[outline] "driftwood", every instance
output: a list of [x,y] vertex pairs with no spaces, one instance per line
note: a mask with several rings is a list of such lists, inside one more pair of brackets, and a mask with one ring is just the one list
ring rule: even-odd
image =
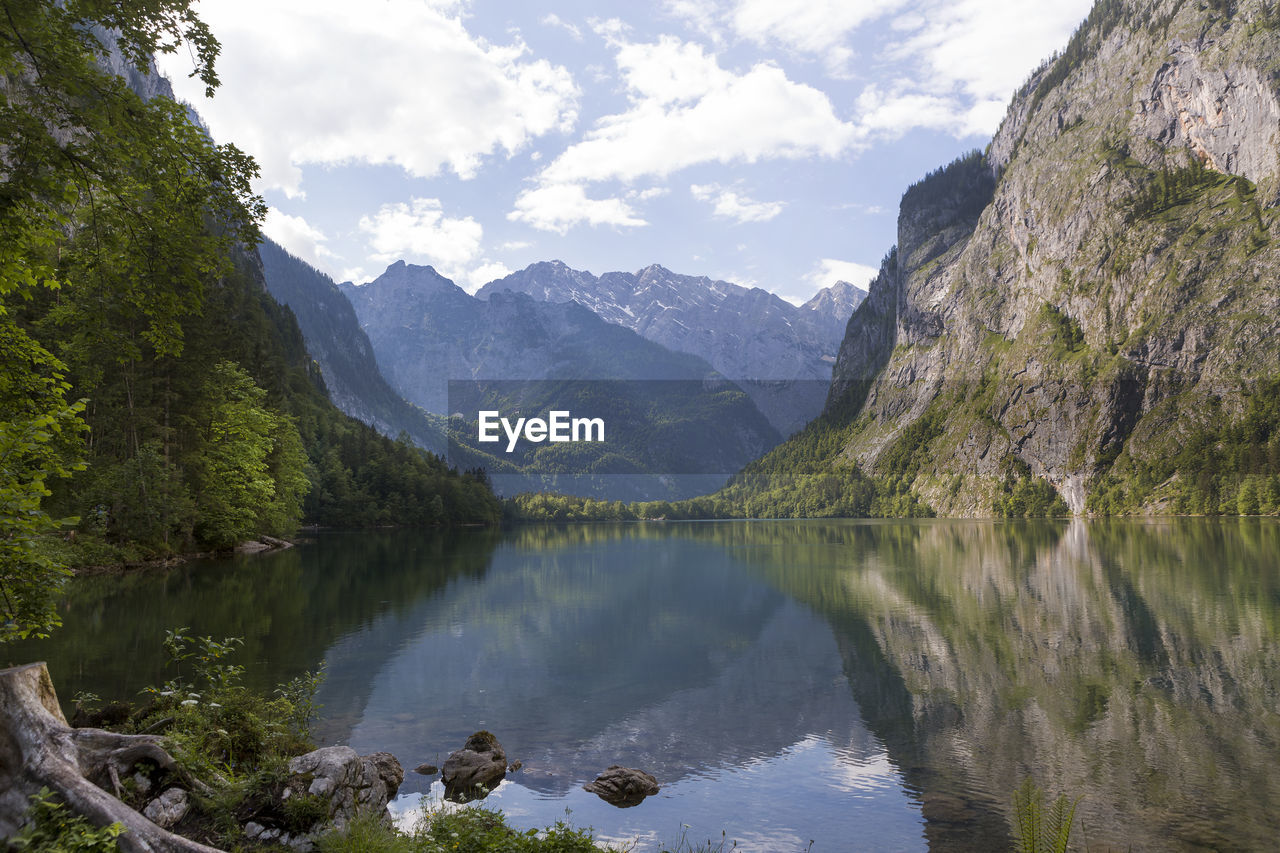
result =
[[[9,837],[17,831],[30,796],[45,786],[57,794],[72,812],[82,815],[97,827],[119,822],[126,830],[118,839],[120,849],[129,853],[220,853],[214,849],[166,831],[109,793],[136,762],[145,761],[184,777],[155,735],[125,735],[92,728],[70,728],[60,709],[46,665],[42,662],[0,670],[0,837]],[[197,788],[203,787],[190,778],[184,781]]]

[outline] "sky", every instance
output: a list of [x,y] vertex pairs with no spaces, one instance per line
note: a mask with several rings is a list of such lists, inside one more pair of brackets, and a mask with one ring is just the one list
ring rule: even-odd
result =
[[223,47],[216,67],[222,84],[210,101],[190,75],[192,57],[180,51],[159,62],[179,97],[195,105],[219,143],[232,142],[255,158],[262,172],[256,188],[270,205],[263,232],[338,281],[368,282],[397,260],[430,265],[469,291],[537,261],[557,259],[597,274],[660,264],[674,271],[759,286],[797,303],[841,278],[864,288],[896,238],[896,206],[905,188],[928,172],[990,140],[1015,89],[1065,42],[1087,13],[1092,0],[1029,4],[1022,0],[653,0],[644,4],[601,0],[365,0],[209,0],[196,5]]

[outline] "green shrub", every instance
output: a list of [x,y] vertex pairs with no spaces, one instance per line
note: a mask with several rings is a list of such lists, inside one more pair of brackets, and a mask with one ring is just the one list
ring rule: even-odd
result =
[[74,814],[62,803],[55,800],[52,791],[43,787],[38,793],[32,796],[28,814],[31,821],[19,834],[8,842],[10,849],[43,853],[113,853],[119,849],[116,839],[124,832],[124,827],[117,822],[102,828],[94,828],[85,817]]

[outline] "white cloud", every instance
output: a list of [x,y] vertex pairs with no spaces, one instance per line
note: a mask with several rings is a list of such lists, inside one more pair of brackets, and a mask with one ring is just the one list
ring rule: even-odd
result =
[[695,184],[690,187],[692,195],[698,200],[713,203],[715,216],[732,219],[740,223],[769,221],[777,217],[785,206],[783,202],[758,202],[737,193],[714,184],[702,185]]
[[450,218],[445,216],[440,201],[432,198],[413,198],[409,204],[397,203],[383,205],[374,216],[364,216],[359,220],[358,230],[367,235],[372,259],[386,263],[404,259],[420,261],[431,264],[444,276],[456,279],[464,274],[467,266],[479,256],[483,231],[481,225],[472,218]]
[[838,118],[828,97],[818,89],[790,80],[780,67],[761,63],[740,75],[722,69],[714,56],[707,55],[700,46],[667,36],[652,44],[618,43],[617,63],[628,89],[630,105],[626,112],[602,117],[582,141],[569,147],[542,171],[541,180],[546,184],[619,180],[632,181],[647,176],[663,177],[689,166],[708,162],[731,163],[780,158],[833,157],[849,147],[856,129]]
[[326,246],[327,236],[320,230],[306,222],[304,218],[283,213],[276,208],[270,207],[260,229],[268,237],[297,257],[320,269],[327,269],[332,265],[327,262],[339,259],[337,255]]
[[514,210],[507,214],[508,220],[524,222],[538,229],[564,234],[576,224],[627,226],[632,227],[647,225],[624,200],[616,198],[600,199],[589,199],[582,184],[561,184],[545,185],[522,191],[516,200]]
[[716,0],[664,0],[662,6],[665,13],[684,22],[690,28],[706,37],[717,46],[723,43],[725,36],[719,22],[720,12]]
[[625,194],[628,199],[642,202],[667,195],[670,191],[669,187],[655,186],[640,190],[632,189]]
[[569,33],[577,42],[583,40],[583,34],[580,28],[574,24],[565,21],[554,13],[549,13],[542,18],[540,22],[545,25],[562,29]]
[[816,291],[830,286],[839,281],[845,281],[867,291],[871,281],[879,272],[879,268],[859,263],[834,259],[821,259],[803,279]]
[[1040,62],[1062,47],[1093,5],[1094,0],[1063,0],[1050,4],[1037,4],[1032,12],[1023,0],[931,0],[917,4],[921,14],[904,27],[906,37],[886,50],[889,57],[922,64],[919,82],[940,91],[958,90],[975,102],[996,101],[1005,104],[1016,88]]
[[494,45],[467,32],[460,17],[461,4],[387,0],[371,4],[318,0],[220,0],[200,4],[200,13],[223,44],[219,70],[223,83],[215,99],[204,100],[198,81],[191,81],[181,58],[161,57],[179,95],[196,105],[219,139],[233,140],[259,160],[265,188],[281,188],[293,196],[301,192],[301,165],[357,163],[396,164],[415,176],[431,176],[446,168],[465,178],[473,176],[486,158],[502,150],[509,157],[539,135],[571,128],[576,121],[578,89],[566,68],[528,57],[524,44]]
[[466,274],[466,283],[463,288],[472,293],[484,285],[494,280],[503,278],[511,274],[512,270],[502,263],[486,260]]
[[738,0],[731,14],[732,27],[739,36],[763,44],[780,44],[793,50],[822,57],[830,71],[843,77],[854,54],[847,42],[850,34],[859,27],[903,6],[907,0],[861,0],[855,3],[848,0]]

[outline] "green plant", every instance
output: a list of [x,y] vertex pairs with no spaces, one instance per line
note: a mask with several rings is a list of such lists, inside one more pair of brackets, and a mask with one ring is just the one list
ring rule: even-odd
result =
[[120,850],[116,840],[125,830],[119,822],[100,828],[93,827],[86,818],[73,813],[57,800],[48,788],[43,788],[31,797],[31,804],[27,812],[30,822],[15,838],[9,840],[10,849],[46,853],[110,853]]
[[1060,794],[1046,811],[1045,804],[1045,793],[1029,776],[1013,794],[1013,828],[1018,853],[1066,853],[1078,800],[1071,800]]

